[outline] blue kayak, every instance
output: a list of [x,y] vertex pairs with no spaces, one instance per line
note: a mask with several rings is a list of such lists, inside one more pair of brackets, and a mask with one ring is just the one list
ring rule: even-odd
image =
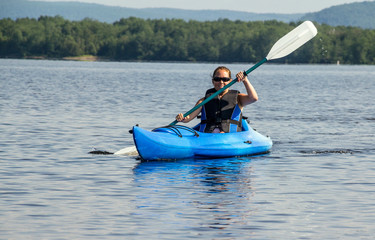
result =
[[242,131],[231,133],[208,133],[198,132],[199,125],[193,128],[189,128],[185,126],[177,125],[158,128],[151,131],[145,130],[137,126],[133,126],[133,137],[138,153],[143,160],[157,160],[195,158],[218,158],[238,156],[263,154],[268,152],[272,146],[272,140],[268,137],[263,136],[250,127],[246,120],[242,120]]

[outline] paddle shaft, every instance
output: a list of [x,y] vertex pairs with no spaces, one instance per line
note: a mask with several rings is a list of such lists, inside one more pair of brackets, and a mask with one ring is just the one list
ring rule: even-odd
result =
[[[266,57],[251,68],[246,71],[247,75],[261,65],[269,60],[280,58],[285,56],[289,54],[297,49],[311,39],[317,34],[317,30],[312,22],[308,21],[305,21],[290,32],[284,36],[275,43]],[[183,116],[186,117],[215,97],[237,82],[237,77],[228,84],[206,99],[184,114]],[[175,125],[178,121],[176,120],[169,125]]]
[[[233,80],[228,84],[210,96],[203,101],[199,104],[194,107],[183,115],[185,117],[189,116],[189,115],[202,106],[211,100],[224,91],[236,83],[238,79],[236,78]],[[257,63],[252,67],[246,71],[245,70],[246,74],[247,75],[264,63],[267,62],[267,58],[265,58],[263,59]],[[179,122],[176,120],[169,124],[171,126],[176,124]]]

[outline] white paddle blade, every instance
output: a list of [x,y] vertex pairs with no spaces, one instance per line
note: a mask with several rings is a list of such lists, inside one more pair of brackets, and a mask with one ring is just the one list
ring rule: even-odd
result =
[[137,150],[135,146],[130,146],[132,147],[127,147],[120,150],[114,153],[114,155],[123,155],[134,156],[138,155],[138,154]]
[[269,60],[281,58],[288,55],[294,51],[314,37],[315,37],[317,33],[317,29],[311,21],[305,21],[290,32],[280,39],[274,44],[266,58]]

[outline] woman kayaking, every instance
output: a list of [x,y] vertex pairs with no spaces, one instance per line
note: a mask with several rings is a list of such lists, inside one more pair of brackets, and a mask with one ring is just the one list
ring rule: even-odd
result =
[[[199,131],[209,133],[224,133],[241,131],[242,115],[242,111],[243,107],[258,100],[258,96],[254,88],[243,71],[236,74],[237,82],[243,82],[247,92],[247,94],[241,93],[239,91],[226,89],[221,93],[203,106],[199,108],[186,117],[185,118],[181,112],[175,117],[178,122],[188,123],[201,113],[201,122]],[[199,100],[196,105],[199,104],[217,91],[221,89],[232,81],[231,72],[227,67],[220,66],[214,70],[212,79],[213,87],[207,91],[205,97]]]

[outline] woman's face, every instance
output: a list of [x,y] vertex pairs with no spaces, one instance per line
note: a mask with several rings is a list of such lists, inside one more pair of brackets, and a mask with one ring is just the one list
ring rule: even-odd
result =
[[213,75],[213,80],[212,80],[215,90],[217,91],[219,90],[229,83],[230,83],[230,79],[229,74],[226,70],[218,70],[215,75],[214,77]]

